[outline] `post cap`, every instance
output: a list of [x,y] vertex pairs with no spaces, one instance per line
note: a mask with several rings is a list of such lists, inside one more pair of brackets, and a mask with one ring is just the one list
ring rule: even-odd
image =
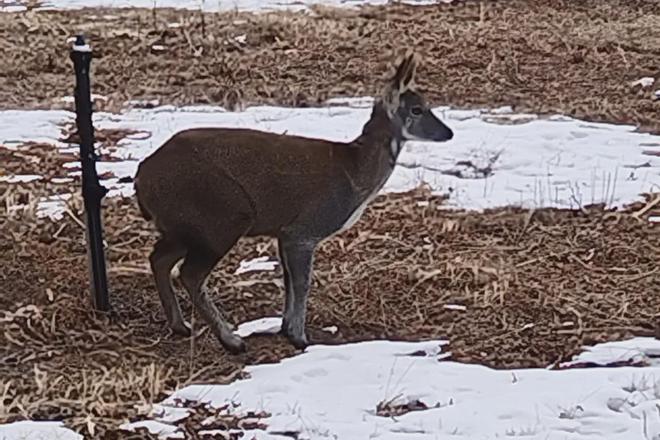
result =
[[78,35],[75,37],[75,41],[73,45],[72,50],[78,52],[91,52],[91,49],[89,45],[85,43],[84,36],[82,35]]

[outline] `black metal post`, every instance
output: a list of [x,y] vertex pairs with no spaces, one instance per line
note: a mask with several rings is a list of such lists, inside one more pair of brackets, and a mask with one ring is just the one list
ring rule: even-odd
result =
[[110,308],[107,285],[106,268],[103,244],[101,214],[101,201],[106,194],[108,190],[100,184],[95,165],[97,157],[94,150],[94,129],[92,121],[92,107],[90,87],[89,71],[92,54],[91,50],[84,40],[83,35],[78,35],[69,55],[74,63],[76,78],[75,96],[76,120],[80,143],[80,156],[82,172],[82,192],[86,216],[88,257],[92,284],[92,302],[95,308],[100,311],[108,311]]

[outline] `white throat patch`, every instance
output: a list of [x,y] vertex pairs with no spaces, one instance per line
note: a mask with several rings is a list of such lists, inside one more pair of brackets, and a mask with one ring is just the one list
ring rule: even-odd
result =
[[390,153],[393,160],[395,160],[400,152],[402,148],[403,142],[403,140],[398,140],[393,138],[390,142]]

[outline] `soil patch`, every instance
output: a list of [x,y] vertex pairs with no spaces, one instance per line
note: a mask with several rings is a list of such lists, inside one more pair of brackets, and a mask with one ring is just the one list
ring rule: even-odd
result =
[[[518,110],[543,114],[562,113],[589,120],[640,124],[643,129],[660,132],[658,114],[660,101],[653,98],[660,76],[657,60],[660,55],[660,9],[656,0],[505,1],[465,1],[427,6],[366,6],[356,10],[315,7],[310,12],[246,13],[206,13],[167,9],[89,9],[77,11],[34,11],[0,14],[0,52],[5,54],[0,70],[0,108],[71,107],[60,99],[73,94],[73,75],[67,40],[75,32],[84,32],[94,48],[93,93],[104,96],[95,100],[98,109],[116,110],[132,99],[137,107],[160,104],[215,104],[234,108],[249,104],[316,105],[333,96],[376,95],[389,49],[409,45],[425,57],[418,82],[433,104],[463,107],[512,105]],[[636,81],[646,76],[657,81],[650,87]]]
[[[453,360],[480,363],[498,368],[547,366],[579,352],[583,344],[653,334],[655,315],[660,308],[658,259],[660,252],[657,227],[630,215],[591,207],[579,211],[500,209],[480,213],[444,212],[441,199],[421,189],[409,193],[378,197],[355,227],[324,243],[318,250],[309,315],[310,336],[313,341],[332,344],[375,339],[415,340],[448,337]],[[0,287],[0,325],[0,389],[4,390],[0,422],[24,418],[62,420],[77,430],[126,438],[116,430],[119,423],[143,414],[145,405],[163,398],[174,389],[193,382],[225,383],[240,377],[243,365],[276,361],[297,352],[280,336],[250,336],[247,355],[229,356],[207,330],[193,340],[176,337],[168,331],[148,267],[147,256],[155,237],[151,226],[140,217],[132,199],[110,199],[104,212],[113,313],[105,317],[90,311],[87,299],[88,280],[83,228],[68,214],[59,222],[20,217],[20,212],[0,214]],[[234,274],[242,259],[276,254],[273,241],[244,238],[212,274],[213,299],[222,305],[233,323],[279,314],[283,300],[279,271]],[[80,216],[80,201],[74,196],[69,211]],[[192,308],[185,294],[179,295],[188,317]],[[337,325],[335,335],[321,329]]]

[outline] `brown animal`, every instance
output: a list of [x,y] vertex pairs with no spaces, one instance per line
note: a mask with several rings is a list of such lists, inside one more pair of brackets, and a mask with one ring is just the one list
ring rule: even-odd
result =
[[140,164],[135,180],[136,195],[145,218],[153,220],[161,235],[149,257],[158,292],[170,327],[178,334],[189,335],[189,326],[183,319],[170,279],[173,266],[181,260],[180,277],[196,308],[225,348],[234,353],[245,351],[245,345],[207,295],[204,286],[206,278],[218,262],[242,236],[268,236],[277,238],[280,258],[284,272],[285,298],[282,331],[296,348],[303,348],[308,344],[305,332],[306,309],[315,247],[323,240],[348,228],[357,221],[368,203],[374,198],[391,174],[405,140],[447,141],[453,137],[453,132],[433,114],[413,85],[417,58],[410,52],[394,65],[395,73],[373,106],[371,117],[356,140],[345,143],[245,129],[217,128],[197,128],[179,132]]

